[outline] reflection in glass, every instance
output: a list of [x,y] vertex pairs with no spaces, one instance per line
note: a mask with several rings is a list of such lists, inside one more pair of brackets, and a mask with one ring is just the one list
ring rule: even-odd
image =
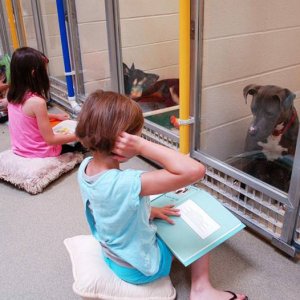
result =
[[[299,101],[297,97],[300,86],[299,50],[300,45],[298,37],[300,32],[297,26],[298,19],[289,18],[290,12],[298,9],[298,4],[289,4],[289,9],[285,11],[281,3],[271,5],[264,3],[261,8],[254,5],[248,8],[246,3],[238,7],[227,4],[214,5],[214,1],[205,1],[204,10],[203,45],[201,56],[203,60],[201,90],[200,132],[197,133],[199,142],[197,148],[207,154],[231,165],[270,185],[283,191],[288,192],[295,151],[295,147],[298,133],[298,124],[297,111],[299,107]],[[278,12],[283,13],[280,22],[276,16]]]

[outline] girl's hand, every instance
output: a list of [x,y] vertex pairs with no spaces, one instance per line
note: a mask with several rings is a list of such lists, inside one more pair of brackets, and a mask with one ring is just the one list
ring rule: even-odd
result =
[[115,146],[112,152],[114,155],[113,157],[120,162],[124,162],[140,153],[140,149],[143,141],[142,138],[136,135],[132,135],[125,132],[122,132],[117,138],[115,144]]
[[5,98],[1,99],[0,100],[0,109],[5,110],[7,109],[8,103],[7,99]]
[[0,81],[0,92],[7,90],[9,87],[9,85],[4,83],[2,83],[1,79]]
[[58,120],[62,120],[61,121],[70,119],[70,116],[66,113],[61,113],[59,114],[54,114],[54,118]]
[[168,206],[160,207],[151,207],[151,211],[150,218],[152,220],[155,218],[163,219],[164,220],[170,224],[174,224],[174,221],[167,216],[180,216],[180,210],[175,208],[174,209],[174,205],[166,205]]

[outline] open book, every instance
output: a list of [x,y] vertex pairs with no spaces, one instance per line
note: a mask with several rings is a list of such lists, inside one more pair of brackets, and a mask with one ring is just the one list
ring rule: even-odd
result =
[[60,122],[52,128],[54,133],[67,134],[74,133],[77,125],[77,121],[73,120],[65,120]]
[[165,221],[158,219],[153,220],[157,226],[157,233],[177,258],[186,266],[192,263],[234,235],[245,227],[240,221],[215,198],[206,192],[193,186],[189,186],[181,191],[169,193],[152,197],[151,204],[153,206],[159,207],[172,204],[179,208],[181,213],[181,217],[171,217],[175,224],[174,226]]
[[[58,123],[58,124],[52,127],[53,132],[57,134],[68,134],[75,133],[76,128],[77,124],[77,121],[73,120],[65,120]],[[67,144],[71,145],[71,146],[76,144],[76,142],[72,142]]]

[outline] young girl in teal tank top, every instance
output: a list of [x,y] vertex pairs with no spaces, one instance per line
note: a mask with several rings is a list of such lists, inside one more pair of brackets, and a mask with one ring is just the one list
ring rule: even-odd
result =
[[[144,121],[141,109],[136,102],[126,97],[113,92],[106,92],[98,90],[91,94],[85,102],[80,113],[76,130],[77,135],[82,144],[92,152],[92,157],[85,159],[79,169],[78,178],[86,216],[92,233],[102,246],[105,261],[112,271],[123,280],[133,284],[147,283],[169,274],[172,260],[171,253],[165,244],[156,236],[156,229],[152,222],[153,218],[159,218],[164,220],[172,226],[173,222],[168,216],[180,216],[180,212],[171,205],[164,207],[151,207],[148,196],[172,191],[194,183],[205,176],[205,167],[188,156],[146,140],[140,137]],[[243,295],[218,290],[211,286],[209,279],[209,267],[208,254],[194,262],[191,267],[192,275],[190,299],[207,300],[248,299]],[[142,156],[159,164],[164,168],[146,172],[134,170],[120,170],[120,164],[137,155]]]

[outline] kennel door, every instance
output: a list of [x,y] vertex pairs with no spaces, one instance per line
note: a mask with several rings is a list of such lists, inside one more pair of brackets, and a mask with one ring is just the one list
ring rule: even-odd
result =
[[124,78],[124,90],[125,94],[138,102],[143,110],[147,119],[169,130],[176,129],[170,122],[170,117],[174,115],[178,116],[179,86],[178,63],[179,31],[179,0],[173,1],[167,1],[155,0],[150,2],[144,1],[138,1],[132,2],[129,6],[127,1],[119,0],[120,29],[120,33],[122,49],[122,66]]
[[[280,3],[270,6],[267,2],[257,7],[246,2],[236,7],[232,1],[225,1],[215,6],[215,1],[204,1],[204,24],[202,29],[201,52],[201,75],[195,80],[199,88],[195,101],[202,100],[198,105],[198,111],[200,123],[197,128],[196,149],[236,168],[262,181],[275,188],[287,193],[289,189],[298,133],[299,122],[297,113],[300,108],[300,70],[299,63],[300,59],[299,22],[298,18],[288,18],[288,15],[295,16],[291,9],[300,9],[300,4],[294,3],[284,10]],[[276,18],[278,12],[287,14],[287,18]]]
[[206,163],[208,167],[206,185],[233,210],[242,217],[253,227],[265,235],[283,241],[288,248],[293,239],[299,240],[299,219],[297,224],[299,201],[299,192],[295,178],[299,178],[299,170],[295,164],[300,158],[296,150],[299,127],[298,114],[300,107],[300,42],[299,15],[300,3],[292,1],[280,2],[265,2],[258,6],[251,1],[242,2],[237,7],[234,1],[199,1],[202,11],[198,20],[199,33],[196,38],[195,73],[192,69],[194,92],[195,122],[193,137],[192,156]]

